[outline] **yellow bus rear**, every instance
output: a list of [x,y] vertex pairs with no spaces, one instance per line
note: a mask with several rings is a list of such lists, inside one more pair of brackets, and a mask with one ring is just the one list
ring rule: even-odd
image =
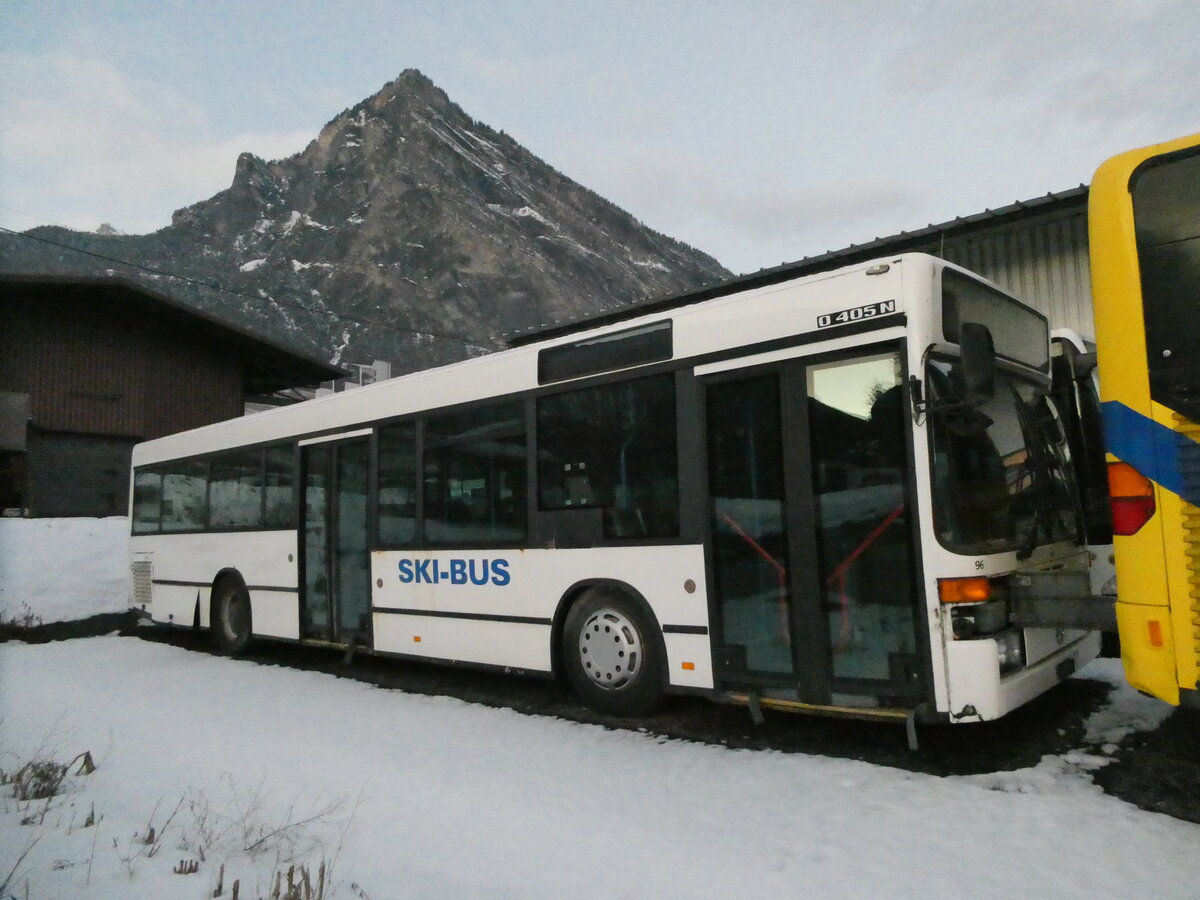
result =
[[1090,261],[1102,401],[1114,519],[1114,547],[1118,587],[1117,618],[1126,677],[1135,688],[1176,705],[1200,705],[1200,423],[1200,133],[1185,138],[1124,153],[1105,162],[1097,171],[1088,194]]

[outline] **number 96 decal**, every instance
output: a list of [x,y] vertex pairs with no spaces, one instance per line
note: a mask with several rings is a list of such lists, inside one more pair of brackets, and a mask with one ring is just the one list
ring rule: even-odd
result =
[[817,327],[821,328],[850,323],[896,312],[896,301],[892,299],[878,302],[840,311],[835,313],[822,314],[817,317]]

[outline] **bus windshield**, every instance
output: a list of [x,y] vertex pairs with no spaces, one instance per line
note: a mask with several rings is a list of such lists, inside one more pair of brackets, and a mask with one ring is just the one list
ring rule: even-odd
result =
[[935,526],[940,542],[955,553],[975,554],[1015,551],[1024,559],[1039,545],[1076,537],[1076,506],[1066,447],[1056,412],[1049,400],[1030,383],[998,371],[993,397],[972,408],[958,401],[953,363],[936,359],[929,362],[928,380],[931,390],[931,443]]

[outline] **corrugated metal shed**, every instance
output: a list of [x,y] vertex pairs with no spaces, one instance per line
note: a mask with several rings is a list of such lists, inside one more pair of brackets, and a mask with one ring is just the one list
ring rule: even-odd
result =
[[1089,337],[1094,337],[1091,304],[1086,206],[1086,189],[1079,189],[1035,206],[1017,204],[1004,210],[986,212],[968,227],[959,226],[961,220],[932,228],[941,229],[926,246],[908,247],[904,250],[924,250],[984,276],[1045,313],[1053,327],[1070,327]]
[[519,345],[649,313],[676,308],[744,290],[769,285],[871,259],[907,252],[924,252],[941,257],[987,277],[1049,316],[1051,327],[1071,327],[1088,337],[1094,337],[1091,307],[1087,225],[1087,186],[1080,187],[941,223],[806,258],[681,295],[624,308],[577,321],[511,337],[510,344]]

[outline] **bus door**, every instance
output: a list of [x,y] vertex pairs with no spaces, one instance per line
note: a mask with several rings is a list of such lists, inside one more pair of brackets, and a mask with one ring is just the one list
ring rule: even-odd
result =
[[302,594],[300,607],[301,637],[343,643],[370,637],[370,578],[367,530],[369,443],[365,436],[302,445]]
[[805,703],[871,706],[909,705],[924,692],[916,629],[916,570],[908,499],[909,439],[899,352],[878,351],[815,361],[800,360],[713,376],[706,385],[709,504],[714,592],[712,613],[719,680],[728,689],[757,689]]

